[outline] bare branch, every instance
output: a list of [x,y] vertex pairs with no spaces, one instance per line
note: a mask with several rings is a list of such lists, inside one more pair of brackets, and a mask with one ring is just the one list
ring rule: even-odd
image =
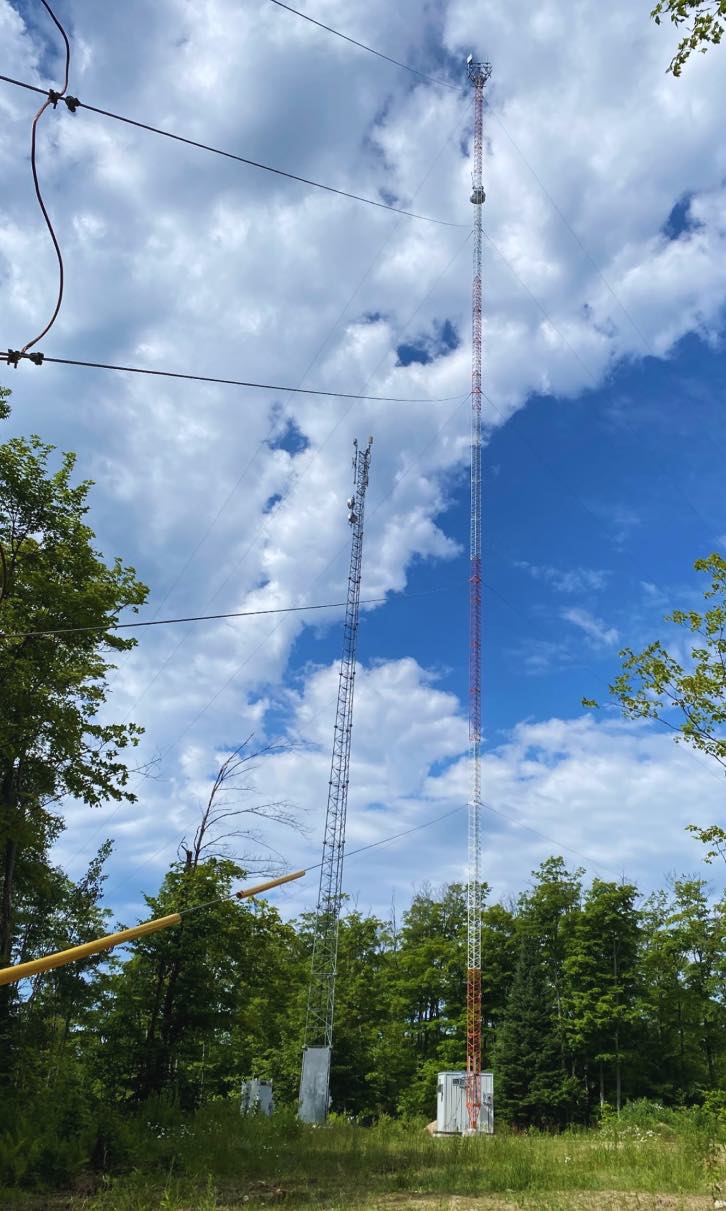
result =
[[[243,743],[231,751],[221,762],[213,779],[209,795],[190,846],[183,838],[178,852],[190,869],[196,869],[201,860],[216,857],[232,858],[249,870],[250,862],[256,868],[271,868],[271,854],[276,854],[285,870],[287,862],[265,839],[262,831],[253,825],[253,821],[262,821],[303,832],[300,813],[286,801],[246,802],[246,797],[256,795],[255,784],[248,778],[259,766],[255,763],[260,758],[289,750],[293,746],[279,743],[270,743],[254,751],[248,749],[254,736],[250,735]],[[231,852],[233,840],[265,846],[267,852],[241,857]]]

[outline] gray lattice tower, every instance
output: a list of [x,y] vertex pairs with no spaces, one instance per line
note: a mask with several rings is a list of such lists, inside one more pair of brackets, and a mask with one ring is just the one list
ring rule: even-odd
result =
[[305,1032],[305,1046],[300,1094],[300,1115],[308,1121],[321,1121],[327,1112],[330,1051],[332,1046],[339,921],[342,893],[342,878],[349,777],[363,544],[365,496],[368,484],[372,437],[362,450],[356,441],[353,461],[355,490],[347,503],[352,542],[348,582],[342,658],[340,668],[328,797],[326,813]]

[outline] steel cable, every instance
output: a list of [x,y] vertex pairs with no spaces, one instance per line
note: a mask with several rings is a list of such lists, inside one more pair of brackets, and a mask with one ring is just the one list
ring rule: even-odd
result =
[[[214,621],[325,610],[345,607],[345,600],[323,603],[181,617],[123,622],[111,621],[100,625],[78,626],[5,633],[0,629],[0,640],[23,640],[72,634],[82,634],[117,631],[123,629],[135,629],[207,621]],[[438,587],[417,593],[401,593],[396,595],[396,599],[427,596],[436,593],[451,591],[461,586],[452,584]],[[387,596],[380,596],[362,599],[360,604],[381,604],[387,602]],[[0,601],[2,598],[2,582],[0,578]],[[4,562],[0,543],[0,562]]]
[[[378,200],[337,188],[240,155],[175,133],[81,101],[75,97],[68,99],[74,109],[83,109],[96,114],[160,136],[243,164],[247,166],[298,182],[308,186],[416,220],[446,227],[465,228],[469,224],[455,222],[424,215]],[[21,88],[43,94],[46,90],[0,73],[0,80]],[[50,96],[43,108],[53,102]],[[54,94],[56,101],[63,98]]]
[[59,313],[62,304],[64,288],[64,265],[61,249],[49,214],[42,195],[37,169],[37,130],[40,119],[49,107],[55,108],[58,101],[67,93],[70,67],[70,44],[65,30],[46,0],[40,0],[62,36],[65,46],[65,61],[63,87],[58,94],[51,90],[33,119],[31,137],[31,167],[36,196],[56,253],[58,264],[58,291],[55,307],[48,322],[40,333],[22,347],[21,356],[39,342],[51,329]]
[[454,83],[433,77],[363,43],[315,19],[307,14],[288,5],[279,0],[270,0],[273,4],[291,13],[349,43],[381,59],[405,70],[432,84],[462,93],[467,91]]
[[0,354],[0,362],[16,365],[18,359],[25,359],[33,361],[39,365],[47,363],[77,367],[99,369],[157,377],[161,377],[213,384],[235,386],[243,388],[342,399],[413,404],[452,402],[460,395],[436,398],[422,397],[418,398],[386,397],[372,395],[271,384],[176,372],[74,359],[52,357],[41,354],[32,355],[10,350],[6,353]]

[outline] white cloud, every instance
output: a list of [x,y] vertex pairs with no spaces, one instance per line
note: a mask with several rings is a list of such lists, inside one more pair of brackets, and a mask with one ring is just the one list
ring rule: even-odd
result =
[[618,642],[619,634],[617,629],[608,625],[585,609],[577,608],[569,608],[562,611],[562,618],[576,626],[583,631],[596,647],[612,647]]
[[550,585],[555,591],[567,594],[594,592],[598,591],[605,587],[610,573],[606,570],[579,567],[568,569],[562,569],[549,566],[534,565],[526,561],[516,561],[515,566],[527,572],[535,580],[542,581]]

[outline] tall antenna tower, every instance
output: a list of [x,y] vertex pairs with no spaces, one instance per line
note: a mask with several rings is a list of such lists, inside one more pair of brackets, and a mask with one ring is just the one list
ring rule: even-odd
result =
[[475,207],[472,303],[471,471],[470,574],[469,740],[470,744],[471,794],[468,810],[467,955],[467,1034],[466,1103],[470,1131],[478,1131],[481,1112],[482,1009],[481,998],[481,914],[482,910],[480,813],[481,793],[481,564],[482,551],[481,450],[482,350],[482,251],[483,233],[482,218],[485,195],[482,174],[483,144],[483,95],[493,67],[487,62],[476,62],[470,54],[467,60],[467,73],[474,89],[474,133],[471,201]]
[[348,520],[352,530],[352,543],[345,614],[343,651],[340,668],[330,776],[313,944],[300,1089],[299,1118],[310,1123],[324,1122],[328,1112],[330,1067],[333,1030],[339,923],[342,894],[342,877],[348,792],[362,562],[365,499],[368,483],[372,441],[369,436],[367,447],[361,449],[355,440],[353,458],[354,490],[347,502]]

